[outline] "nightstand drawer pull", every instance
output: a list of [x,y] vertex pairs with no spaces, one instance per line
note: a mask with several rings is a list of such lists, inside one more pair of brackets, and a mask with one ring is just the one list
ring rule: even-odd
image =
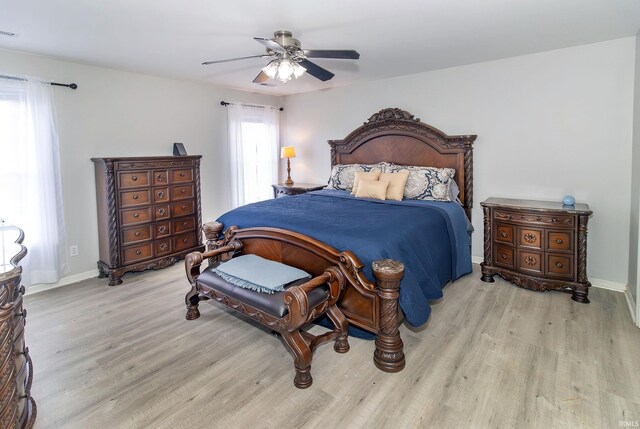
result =
[[554,265],[558,268],[563,268],[563,264],[560,262],[558,262]]
[[141,250],[137,249],[135,253],[137,254],[135,255],[140,255],[141,254]]
[[138,194],[134,194],[132,198],[135,200],[137,200],[139,198]]
[[501,254],[501,257],[503,260],[508,258],[507,257],[505,254]]
[[501,232],[501,236],[504,238],[508,237],[507,236],[507,233],[505,232]]
[[134,218],[139,218],[140,214],[139,216],[139,213],[135,213],[134,216]]
[[179,175],[181,177],[185,177],[185,173],[184,172],[180,172]]
[[138,179],[138,177],[136,176],[132,176],[132,181],[137,181]]
[[556,243],[558,244],[562,244],[563,242],[563,240],[561,239],[556,239]]
[[138,237],[140,236],[140,231],[136,231],[138,232],[135,232],[135,236]]

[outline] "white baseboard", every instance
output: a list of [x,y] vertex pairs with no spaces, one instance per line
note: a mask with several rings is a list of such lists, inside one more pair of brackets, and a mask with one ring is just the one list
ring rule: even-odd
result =
[[30,295],[48,290],[54,289],[60,287],[79,282],[80,281],[95,277],[97,277],[99,273],[97,269],[64,277],[60,281],[56,283],[46,284],[37,284],[29,286],[26,290],[25,295]]
[[[592,278],[588,278],[593,288],[594,287],[624,293],[628,290],[626,284],[618,283],[602,279]],[[472,262],[478,264],[484,261],[484,258],[479,256],[472,256]]]

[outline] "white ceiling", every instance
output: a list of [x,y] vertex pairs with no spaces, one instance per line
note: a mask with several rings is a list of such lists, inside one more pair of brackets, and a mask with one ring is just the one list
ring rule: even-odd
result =
[[[320,1],[296,0],[181,0],[0,0],[0,30],[18,33],[18,38],[0,37],[0,47],[29,52],[95,65],[143,73],[202,81],[247,91],[281,95],[310,91],[362,81],[396,76],[573,46],[635,35],[640,27],[640,0],[324,0]],[[290,29],[306,49],[355,49],[362,55],[358,61],[321,59],[313,60],[337,75],[330,81],[323,83],[308,75],[284,85],[271,88],[250,83],[268,60],[259,58],[202,67],[202,61],[262,54],[265,49],[251,37],[269,37],[278,29]]]

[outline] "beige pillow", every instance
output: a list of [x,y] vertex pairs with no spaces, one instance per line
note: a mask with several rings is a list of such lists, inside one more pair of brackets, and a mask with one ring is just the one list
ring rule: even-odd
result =
[[373,198],[383,200],[385,200],[386,196],[387,189],[389,185],[389,181],[380,181],[374,180],[360,179],[356,194],[355,195],[356,197],[369,198]]
[[409,174],[409,170],[401,170],[394,173],[381,173],[379,177],[379,181],[388,181],[389,185],[386,192],[386,199],[395,200],[401,201],[403,198],[404,190]]
[[368,172],[356,172],[355,174],[354,183],[351,194],[356,195],[358,184],[361,179],[377,181],[381,173],[381,170],[373,170]]

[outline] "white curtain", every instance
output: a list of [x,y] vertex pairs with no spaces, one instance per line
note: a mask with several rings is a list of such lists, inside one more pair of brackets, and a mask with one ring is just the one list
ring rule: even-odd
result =
[[68,270],[59,161],[59,145],[51,85],[31,78],[25,80],[0,78],[0,216],[5,222],[22,228],[26,234],[24,244],[28,250],[27,257],[22,261],[23,271],[23,284],[28,285],[39,283],[56,283]]
[[262,107],[237,104],[229,104],[228,109],[228,139],[230,160],[229,160],[231,180],[231,208],[271,198],[273,194],[272,184],[277,183],[278,175],[279,119],[277,109],[268,106]]

